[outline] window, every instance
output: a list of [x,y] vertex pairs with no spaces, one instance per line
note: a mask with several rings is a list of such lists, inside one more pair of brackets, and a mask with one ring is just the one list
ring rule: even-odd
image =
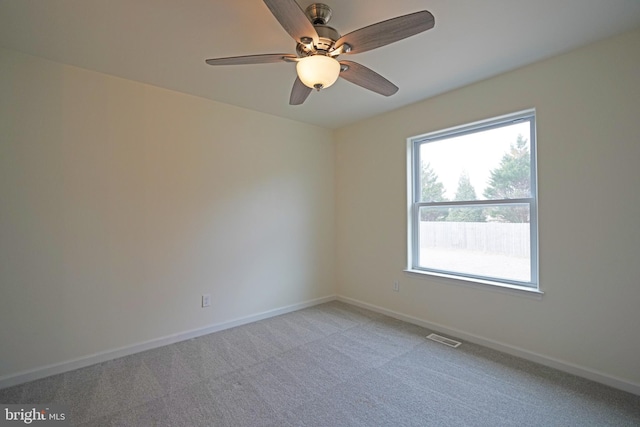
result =
[[538,291],[537,226],[535,140],[535,110],[510,115],[414,137],[408,139],[409,173],[409,271],[436,275],[525,290]]

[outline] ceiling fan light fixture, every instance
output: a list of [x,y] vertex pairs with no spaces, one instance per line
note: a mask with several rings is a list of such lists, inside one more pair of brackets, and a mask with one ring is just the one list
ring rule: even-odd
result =
[[339,76],[340,72],[340,63],[335,59],[331,57],[323,55],[314,55],[308,57],[302,58],[297,62],[296,69],[298,76],[305,86],[316,90],[327,88],[335,83]]
[[283,53],[250,55],[205,59],[206,64],[214,66],[273,63],[282,62],[297,62],[297,75],[289,99],[289,105],[302,105],[313,89],[319,90],[330,87],[340,77],[358,86],[384,96],[390,96],[398,92],[398,87],[371,69],[352,61],[336,61],[338,55],[362,53],[391,44],[433,28],[436,21],[431,13],[424,10],[385,20],[353,31],[343,36],[335,29],[327,25],[332,15],[331,8],[323,3],[312,3],[304,12],[296,0],[262,0],[286,32],[296,41],[296,55]]

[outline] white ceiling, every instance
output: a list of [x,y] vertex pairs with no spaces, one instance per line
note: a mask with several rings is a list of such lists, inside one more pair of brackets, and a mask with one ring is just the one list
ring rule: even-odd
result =
[[[275,115],[330,128],[335,128],[430,97],[640,26],[640,0],[324,0],[334,10],[330,24],[342,34],[392,17],[427,9],[435,16],[436,24],[434,29],[382,48],[348,57],[376,71],[400,87],[399,93],[387,98],[340,79],[333,87],[311,95],[302,106],[289,106],[289,95],[295,76],[295,65],[289,63],[212,67],[205,64],[207,58],[265,53],[295,53],[295,44],[260,0],[0,0],[0,45],[56,61]],[[303,9],[314,1],[298,0]]]

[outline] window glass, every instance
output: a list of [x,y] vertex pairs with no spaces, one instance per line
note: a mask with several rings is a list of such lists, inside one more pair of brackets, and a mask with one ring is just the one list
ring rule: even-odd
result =
[[411,172],[410,233],[410,269],[428,273],[444,274],[467,279],[477,279],[499,285],[503,284],[537,289],[537,221],[535,154],[535,111],[527,111],[410,139]]

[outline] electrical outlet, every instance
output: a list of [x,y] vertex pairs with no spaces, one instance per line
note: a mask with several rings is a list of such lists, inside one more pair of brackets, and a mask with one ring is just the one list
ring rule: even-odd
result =
[[209,307],[211,304],[211,295],[209,294],[203,294],[202,297],[202,307]]
[[400,290],[399,283],[398,281],[394,281],[393,286],[393,291],[395,292],[399,292]]

